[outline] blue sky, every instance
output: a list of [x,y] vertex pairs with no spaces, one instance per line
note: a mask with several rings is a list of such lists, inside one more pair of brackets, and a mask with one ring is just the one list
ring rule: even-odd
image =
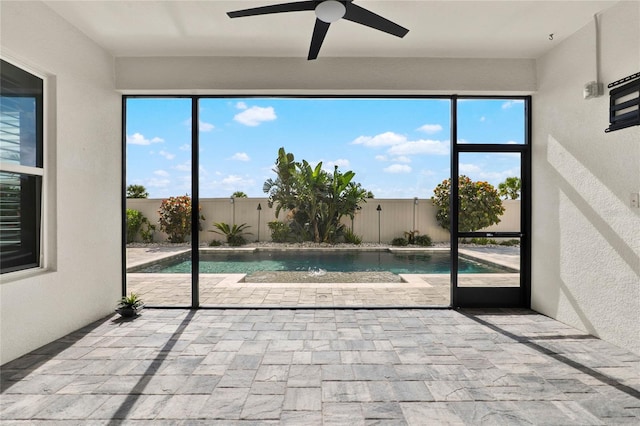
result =
[[[430,198],[436,185],[449,176],[450,160],[450,100],[441,99],[206,98],[200,100],[200,197],[229,197],[234,191],[243,191],[251,197],[264,197],[262,187],[265,180],[276,175],[272,171],[279,146],[293,153],[298,161],[304,159],[314,164],[322,160],[325,170],[332,170],[335,164],[342,171],[352,170],[356,173],[355,180],[374,193],[376,198]],[[127,184],[144,184],[152,199],[191,193],[191,100],[176,98],[130,98],[127,102]],[[524,143],[524,104],[520,100],[459,100],[458,109],[458,139],[465,143]],[[460,157],[460,171],[475,180],[485,180],[496,186],[508,176],[520,176],[519,157],[512,154],[465,154]]]

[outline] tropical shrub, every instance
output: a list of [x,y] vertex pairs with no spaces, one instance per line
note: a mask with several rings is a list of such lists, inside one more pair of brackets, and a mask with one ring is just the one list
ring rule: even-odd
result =
[[415,230],[411,230],[413,231],[406,231],[404,232],[404,236],[409,244],[414,244],[414,240],[417,235],[418,235],[419,231]]
[[[480,181],[474,182],[469,177],[463,175],[459,177],[459,215],[458,226],[460,232],[472,232],[500,222],[500,217],[504,212],[502,201],[497,190],[489,183]],[[451,186],[450,179],[446,179],[434,189],[433,203],[437,207],[436,220],[445,230],[450,228],[449,209]]]
[[424,247],[432,246],[432,242],[431,238],[427,235],[426,234],[424,235],[419,235],[415,236],[413,244]]
[[135,241],[136,236],[140,230],[143,223],[143,219],[146,219],[140,211],[126,208],[126,242],[131,243]]
[[[185,241],[186,236],[190,234],[192,221],[191,217],[192,211],[192,203],[191,198],[187,195],[182,196],[171,197],[162,201],[159,211],[160,217],[159,221],[160,225],[160,230],[164,232],[168,235],[168,240],[173,243],[181,243]],[[201,214],[200,216],[201,221],[205,219]],[[199,222],[199,230],[201,226]]]
[[118,302],[118,308],[124,308],[137,309],[143,306],[144,303],[136,293],[132,293],[128,296],[123,296]]
[[209,244],[210,247],[217,247],[222,245],[222,243],[220,241],[216,240],[211,240]]
[[514,200],[520,197],[522,183],[520,177],[507,177],[506,180],[498,185],[498,190],[500,195],[506,199],[512,199]]
[[345,229],[343,233],[343,237],[345,242],[350,244],[359,245],[362,243],[362,237],[355,234],[352,230],[347,228],[348,229]]
[[143,242],[145,243],[149,243],[153,242],[153,238],[156,227],[155,225],[150,223],[148,219],[145,217],[143,217],[143,221],[142,225],[140,229],[140,234]]
[[286,242],[289,240],[290,232],[290,228],[288,224],[280,221],[272,221],[267,224],[271,232],[271,238],[273,242]]
[[408,244],[408,242],[406,238],[402,237],[397,237],[392,240],[391,243],[392,246],[407,246]]
[[353,218],[361,203],[366,202],[367,197],[372,194],[353,181],[355,173],[351,171],[341,172],[335,166],[333,173],[329,173],[322,169],[322,162],[313,166],[305,160],[296,163],[294,155],[280,147],[274,171],[277,175],[276,179],[268,179],[263,186],[263,191],[269,195],[269,207],[276,205],[275,214],[277,218],[282,209],[286,210],[292,213],[290,228],[295,232],[298,239],[309,234],[315,243],[326,242],[334,242],[341,236],[344,229],[339,220],[345,216]]
[[240,246],[246,244],[246,239],[244,238],[244,234],[248,235],[252,234],[243,231],[250,227],[245,223],[238,225],[234,223],[231,227],[229,224],[222,222],[218,222],[213,224],[219,231],[212,230],[211,232],[217,233],[226,236],[227,241],[230,246]]

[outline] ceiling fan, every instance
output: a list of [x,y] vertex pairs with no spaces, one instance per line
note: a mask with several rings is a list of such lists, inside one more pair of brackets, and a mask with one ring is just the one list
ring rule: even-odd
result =
[[357,5],[353,4],[353,0],[342,1],[334,0],[326,0],[322,1],[302,1],[285,3],[227,12],[228,16],[232,18],[290,12],[315,10],[316,20],[308,56],[308,60],[316,59],[330,25],[342,18],[366,26],[388,33],[401,38],[405,36],[409,30],[387,19]]

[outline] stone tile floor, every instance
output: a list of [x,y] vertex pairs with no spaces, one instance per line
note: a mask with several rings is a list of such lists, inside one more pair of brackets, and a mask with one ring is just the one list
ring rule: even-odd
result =
[[146,309],[137,319],[125,321],[114,315],[94,323],[1,367],[0,421],[4,424],[115,425],[119,424],[240,425],[284,424],[299,425],[463,425],[587,425],[640,424],[640,357],[529,310],[431,310],[285,309],[177,310]]

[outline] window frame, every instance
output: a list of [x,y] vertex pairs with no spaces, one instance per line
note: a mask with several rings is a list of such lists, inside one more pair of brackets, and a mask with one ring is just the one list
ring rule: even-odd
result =
[[[127,155],[126,132],[127,118],[126,107],[128,99],[143,98],[188,98],[192,100],[192,191],[192,200],[199,200],[199,168],[199,125],[199,100],[214,98],[266,98],[339,99],[362,98],[443,99],[451,102],[450,117],[450,179],[456,181],[459,174],[459,153],[472,152],[504,153],[509,152],[521,154],[521,178],[523,187],[521,195],[520,232],[502,232],[500,236],[519,238],[521,250],[520,259],[520,287],[503,291],[500,287],[496,291],[483,289],[490,295],[474,307],[516,307],[531,308],[531,235],[532,193],[531,189],[532,175],[532,96],[527,94],[505,95],[498,94],[490,95],[433,95],[391,94],[381,95],[359,94],[281,94],[220,94],[216,95],[198,94],[122,94],[122,190],[122,295],[127,296],[126,239],[126,175]],[[518,144],[462,143],[458,142],[458,102],[463,99],[476,100],[520,100],[524,102],[524,141]],[[486,236],[487,233],[458,233],[458,203],[453,201],[458,199],[458,185],[452,185],[450,197],[451,215],[450,238],[451,243],[450,302],[449,308],[470,307],[469,298],[464,294],[465,288],[458,286],[458,237]],[[199,297],[199,238],[198,227],[192,226],[191,254],[192,266],[191,274],[192,282],[191,290],[192,302],[191,309],[201,309]],[[192,224],[198,223],[198,210],[192,209]]]
[[36,101],[36,124],[40,145],[36,144],[36,149],[40,150],[36,157],[40,159],[40,165],[37,160],[34,166],[17,164],[0,161],[0,173],[14,173],[23,176],[40,178],[39,193],[32,199],[39,208],[39,221],[35,227],[39,230],[36,240],[37,253],[35,257],[35,262],[31,262],[0,269],[1,283],[9,282],[34,275],[51,268],[52,264],[51,259],[48,259],[47,253],[51,251],[46,249],[52,244],[46,236],[50,235],[48,215],[51,210],[49,202],[51,189],[50,185],[51,167],[49,144],[48,122],[49,116],[47,112],[51,105],[48,94],[51,87],[47,75],[11,57],[0,55],[1,60],[40,80],[42,85],[42,90]]

